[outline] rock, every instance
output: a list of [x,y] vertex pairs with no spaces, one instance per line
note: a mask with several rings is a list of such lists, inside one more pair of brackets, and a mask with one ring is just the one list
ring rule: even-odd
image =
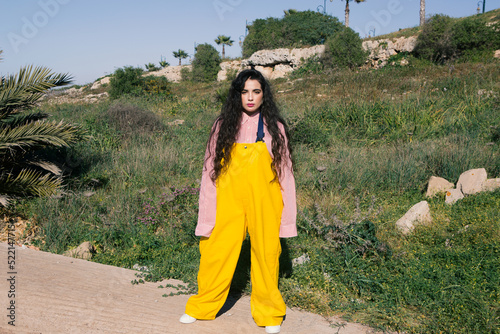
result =
[[461,190],[464,195],[469,195],[477,193],[483,190],[483,184],[487,179],[487,171],[483,168],[475,169],[469,170],[461,174],[457,183],[456,188]]
[[324,166],[317,166],[316,169],[320,172],[322,172],[326,170],[327,168]]
[[218,73],[217,80],[219,81],[223,81],[227,79],[227,75],[229,71],[234,70],[238,72],[242,70],[242,62],[240,61],[226,61],[228,62],[224,62],[220,63],[221,69]]
[[93,83],[93,85],[91,87],[92,90],[100,88],[103,84],[109,84],[110,82],[110,77],[105,77]]
[[452,204],[461,199],[465,197],[460,189],[450,189],[446,191],[445,203],[448,204]]
[[299,257],[292,260],[292,266],[301,265],[305,263],[310,261],[310,256],[309,258],[308,254],[304,254]]
[[427,187],[426,197],[432,197],[438,193],[448,191],[446,190],[452,189],[454,188],[454,184],[450,182],[443,178],[439,177],[431,176],[428,183],[428,189]]
[[85,87],[77,88],[74,87],[70,88],[65,91],[68,95],[72,96],[76,96],[81,94],[84,88]]
[[141,271],[149,272],[149,268],[146,266],[141,266],[137,263],[133,265],[132,269],[136,270]]
[[259,50],[252,54],[249,58],[242,61],[242,65],[245,66],[255,65],[256,66],[272,66],[277,64],[286,63],[291,63],[290,49],[280,48],[281,49],[265,50]]
[[67,251],[64,254],[65,256],[83,259],[86,260],[90,260],[95,250],[93,246],[92,246],[90,242],[84,242],[75,248]]
[[183,65],[179,66],[168,66],[158,71],[148,72],[143,75],[146,76],[150,76],[148,75],[158,76],[162,76],[167,77],[168,81],[175,82],[180,82],[182,79],[181,74],[181,70],[184,68],[188,68],[191,72],[192,68],[192,65]]
[[496,50],[494,53],[494,58],[496,58],[500,59],[500,50]]
[[421,201],[408,210],[408,212],[396,222],[396,226],[400,229],[403,234],[407,234],[411,232],[416,224],[424,224],[432,222],[432,218],[430,213],[430,209],[427,201]]
[[255,69],[261,72],[265,78],[269,80],[271,78],[273,70],[273,67],[265,66],[255,66]]
[[494,191],[500,188],[500,178],[496,178],[492,179],[488,179],[483,183],[483,187],[482,191]]
[[247,59],[242,61],[242,66],[246,67],[251,65],[268,67],[280,64],[286,64],[294,68],[301,65],[300,64],[305,60],[313,56],[323,54],[325,49],[325,45],[316,45],[316,46],[305,48],[288,49],[284,48],[271,50],[261,50],[254,53]]
[[[416,36],[411,36],[407,38],[403,37],[395,39],[390,39],[372,40],[366,41],[362,43],[362,47],[366,50],[370,52],[369,59],[371,66],[376,67],[381,67],[385,65],[390,57],[397,54],[401,52],[412,52],[416,46],[417,38]],[[402,61],[400,65],[407,65],[407,63]]]
[[284,77],[289,73],[293,71],[293,67],[289,65],[281,64],[279,64],[275,66],[271,75],[271,79],[283,78]]
[[325,45],[317,45],[312,47],[306,48],[300,48],[292,49],[291,52],[291,62],[294,67],[297,67],[301,65],[303,61],[307,60],[309,58],[316,56],[322,56],[325,51]]

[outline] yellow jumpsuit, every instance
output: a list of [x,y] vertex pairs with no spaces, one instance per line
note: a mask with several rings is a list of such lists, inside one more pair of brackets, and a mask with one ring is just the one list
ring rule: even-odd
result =
[[251,243],[251,310],[253,318],[258,326],[273,326],[280,325],[286,312],[286,306],[278,289],[279,259],[281,252],[279,233],[283,204],[280,186],[277,181],[270,182],[275,178],[271,168],[272,159],[264,142],[259,142],[247,144],[237,143],[233,146],[231,160],[228,170],[219,177],[216,184],[217,194],[216,223],[210,237],[202,237],[200,241],[200,250],[201,256],[198,277],[198,294],[188,300],[185,313],[197,319],[212,320],[225,303],[242,245],[248,229]]

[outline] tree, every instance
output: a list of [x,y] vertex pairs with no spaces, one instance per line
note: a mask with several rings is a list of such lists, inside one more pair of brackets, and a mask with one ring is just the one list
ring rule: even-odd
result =
[[159,69],[155,64],[150,62],[151,63],[145,64],[145,67],[148,72],[156,71],[160,70]]
[[179,49],[178,51],[173,51],[173,55],[174,57],[179,59],[179,66],[181,66],[181,60],[187,58],[189,55],[183,50]]
[[71,77],[67,74],[54,74],[48,68],[28,66],[21,68],[18,74],[0,78],[0,204],[7,206],[12,195],[30,195],[47,196],[52,194],[62,185],[62,172],[60,167],[54,163],[52,158],[48,158],[48,153],[50,149],[70,147],[85,137],[85,131],[79,126],[62,122],[47,121],[49,114],[42,112],[34,112],[31,110],[50,88],[68,85],[71,81]]
[[206,43],[204,44],[199,44],[196,48],[196,52],[194,56],[192,72],[192,79],[195,81],[202,81],[207,82],[216,80],[218,72],[220,71],[220,65],[221,59],[219,54],[215,48],[211,45]]
[[349,4],[350,1],[355,1],[357,3],[363,2],[366,0],[344,0],[346,1],[345,14],[345,26],[348,27],[349,27],[349,15],[350,11]]
[[215,39],[216,44],[218,45],[222,45],[222,59],[226,58],[225,57],[225,45],[232,46],[234,41],[230,39],[230,36],[220,35]]
[[243,57],[250,57],[254,52],[266,49],[307,47],[324,43],[328,37],[333,35],[342,28],[342,24],[335,17],[312,11],[305,11],[287,10],[283,18],[279,18],[256,19],[248,28],[249,32],[244,41],[243,46]]
[[420,0],[420,26],[423,26],[425,23],[425,0]]

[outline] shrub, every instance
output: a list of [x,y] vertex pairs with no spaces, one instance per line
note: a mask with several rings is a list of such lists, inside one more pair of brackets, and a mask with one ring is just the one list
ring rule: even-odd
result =
[[321,58],[316,55],[309,58],[302,63],[299,68],[298,68],[291,73],[289,74],[290,78],[298,78],[309,75],[317,75],[323,73],[324,73],[325,67],[323,62]]
[[150,75],[144,78],[143,91],[147,94],[152,94],[159,95],[167,97],[172,97],[171,87],[170,89],[170,83],[166,77],[161,76],[159,77]]
[[172,93],[171,94],[170,84],[167,78],[150,75],[146,77],[143,76],[143,70],[139,68],[127,67],[117,69],[110,80],[110,87],[109,94],[112,100],[124,95],[140,96],[147,95],[158,95],[166,97],[171,97]]
[[192,74],[192,80],[202,82],[207,82],[216,80],[217,75],[221,68],[220,67],[221,59],[219,54],[215,48],[211,45],[206,43],[205,44],[201,44],[196,47],[196,52],[194,56]]
[[485,18],[481,16],[472,16],[460,20],[455,23],[453,27],[453,43],[459,53],[461,53],[467,50],[485,50],[487,49],[492,50],[500,47],[500,34],[497,32],[500,27],[498,23],[489,26]]
[[130,66],[127,66],[123,68],[118,68],[110,79],[110,85],[109,94],[110,98],[115,99],[123,95],[129,95],[138,96],[142,94],[144,78],[142,77],[143,71],[141,68],[134,68]]
[[124,136],[128,136],[139,133],[149,133],[161,130],[165,127],[164,126],[156,114],[150,111],[144,110],[136,106],[118,103],[111,106],[104,114],[104,120],[118,131]]
[[466,18],[454,21],[450,17],[443,15],[436,15],[427,20],[421,33],[418,37],[416,46],[414,52],[417,56],[436,62],[441,63],[446,60],[456,58],[464,54],[470,55],[470,52],[475,52],[483,50],[492,50],[500,47],[500,38],[498,33],[499,23],[488,25],[486,19],[479,16]]
[[293,47],[302,47],[314,45],[323,44],[328,37],[333,35],[342,28],[342,24],[334,17],[311,11],[307,11],[299,12],[291,10],[286,12],[285,16],[281,19],[274,18],[260,19],[255,20],[248,28],[249,32],[243,43],[243,57],[248,57],[255,52],[260,50]]
[[449,16],[443,15],[435,15],[429,18],[423,28],[422,32],[418,37],[414,51],[417,56],[436,62],[441,62],[446,59],[453,58],[456,53],[456,49],[452,41],[452,20]]
[[182,67],[180,71],[181,76],[181,80],[184,81],[188,81],[192,80],[192,71],[187,67]]
[[344,28],[327,40],[324,60],[326,64],[332,67],[347,67],[352,69],[365,63],[365,62],[369,53],[362,48],[362,41],[358,34],[349,28]]

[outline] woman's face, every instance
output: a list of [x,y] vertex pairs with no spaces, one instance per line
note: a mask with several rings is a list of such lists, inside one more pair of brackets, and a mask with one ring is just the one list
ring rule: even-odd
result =
[[250,115],[258,111],[263,101],[263,93],[260,82],[254,79],[248,79],[245,83],[244,88],[241,93],[241,99],[243,108],[246,113]]

